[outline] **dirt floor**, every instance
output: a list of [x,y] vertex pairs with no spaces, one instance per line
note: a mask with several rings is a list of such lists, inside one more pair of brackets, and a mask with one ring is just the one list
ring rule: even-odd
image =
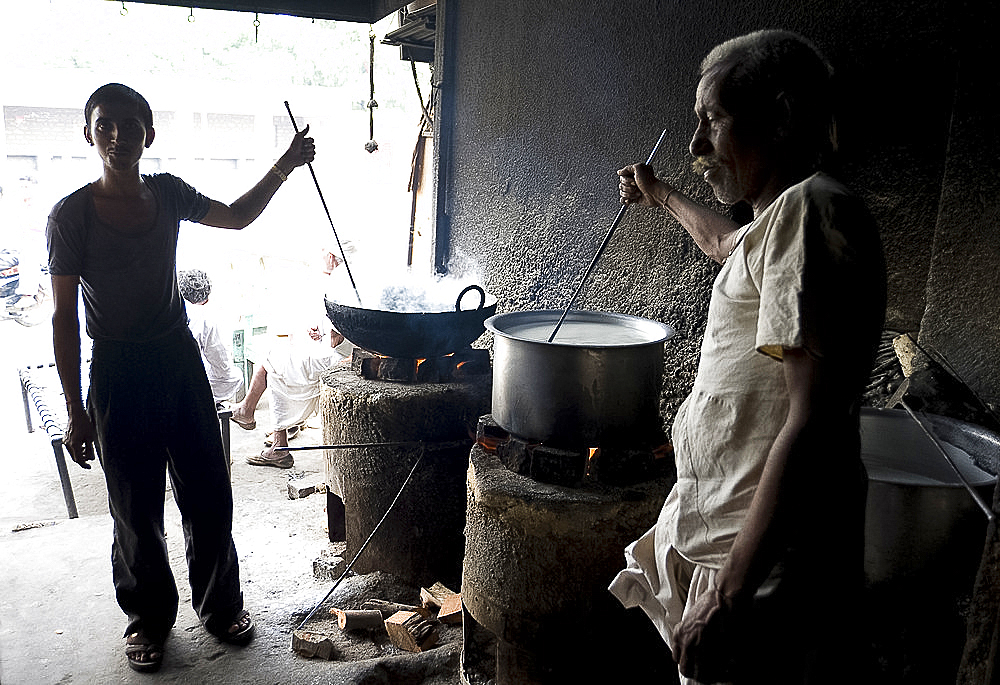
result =
[[[102,470],[69,466],[80,518],[68,519],[50,444],[44,432],[27,433],[16,369],[21,365],[51,360],[51,331],[47,323],[30,329],[7,320],[0,323],[0,409],[8,424],[7,448],[0,462],[0,679],[3,685],[89,683],[134,683],[156,681],[166,683],[394,683],[444,685],[459,683],[460,627],[444,629],[440,646],[420,654],[403,653],[385,640],[354,634],[337,637],[338,657],[334,660],[304,658],[291,649],[292,631],[334,585],[330,578],[314,576],[313,562],[335,551],[326,534],[325,494],[289,499],[289,478],[323,478],[323,451],[297,452],[292,470],[248,466],[244,458],[259,451],[272,424],[266,400],[259,405],[254,432],[232,427],[233,485],[235,500],[234,538],[240,557],[245,601],[257,621],[256,639],[245,649],[223,645],[204,631],[189,604],[180,516],[168,493],[166,504],[167,538],[181,599],[179,617],[168,641],[162,670],[151,676],[130,671],[123,653],[125,618],[115,602],[110,563],[112,528]],[[406,587],[382,573],[347,578],[322,608],[351,605],[372,596],[416,604],[419,589]],[[316,417],[292,445],[322,444],[322,432]]]

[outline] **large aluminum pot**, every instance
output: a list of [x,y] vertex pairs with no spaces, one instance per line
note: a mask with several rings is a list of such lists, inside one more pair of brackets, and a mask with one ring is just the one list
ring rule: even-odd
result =
[[502,428],[521,438],[565,448],[640,445],[661,431],[659,409],[664,343],[674,332],[671,327],[655,321],[622,314],[578,310],[569,312],[552,343],[546,342],[562,313],[558,310],[538,310],[497,315],[485,320],[485,327],[495,334],[492,409],[493,418]]
[[[863,408],[861,416],[862,457],[869,477],[866,514],[865,570],[870,585],[932,582],[936,586],[947,585],[951,581],[969,583],[974,576],[984,545],[987,520],[940,451],[908,413],[898,410]],[[975,425],[941,416],[925,415],[925,422],[967,481],[989,502],[996,482],[996,466],[1000,453],[1000,436]]]

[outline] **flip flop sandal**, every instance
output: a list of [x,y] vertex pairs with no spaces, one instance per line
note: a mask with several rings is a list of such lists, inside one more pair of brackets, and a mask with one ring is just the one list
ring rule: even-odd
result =
[[239,646],[244,646],[248,644],[253,637],[255,630],[255,624],[250,614],[247,610],[242,610],[234,619],[228,631],[215,634],[218,639],[228,644]]
[[250,421],[245,421],[238,419],[235,415],[231,415],[230,420],[237,424],[240,427],[245,430],[254,430],[257,424],[255,419],[251,419]]
[[148,673],[157,671],[161,666],[164,653],[163,645],[149,640],[137,632],[130,634],[127,638],[125,652],[130,668],[138,672]]
[[265,456],[266,452],[262,451],[260,455],[256,456],[250,456],[246,458],[246,463],[253,466],[270,466],[283,469],[291,468],[294,464],[294,460],[290,453],[285,453],[284,456],[276,458],[269,458]]

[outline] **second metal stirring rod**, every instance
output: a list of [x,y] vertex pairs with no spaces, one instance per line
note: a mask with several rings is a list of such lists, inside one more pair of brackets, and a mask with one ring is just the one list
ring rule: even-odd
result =
[[[344,265],[358,302],[359,307],[363,306],[359,292],[338,235],[329,210],[322,193],[311,162],[307,164],[332,230]],[[283,101],[289,116],[295,133],[298,134],[299,130],[288,101]]]
[[[608,232],[590,264],[585,272],[581,281],[569,303],[564,310],[547,341],[551,343],[558,332],[566,317],[580,293],[587,279],[592,272],[597,262],[603,253],[617,227],[622,219],[629,204],[625,203],[621,207]],[[646,161],[647,166],[651,163],[667,133],[667,129],[664,129]]]

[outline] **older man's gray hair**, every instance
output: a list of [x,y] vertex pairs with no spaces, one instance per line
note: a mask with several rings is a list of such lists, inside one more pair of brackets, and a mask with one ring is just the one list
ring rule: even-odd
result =
[[822,54],[809,40],[795,33],[781,30],[762,30],[728,40],[716,46],[700,64],[701,76],[717,71],[722,77],[719,90],[720,103],[745,130],[770,138],[783,147],[788,154],[800,158],[799,163],[811,166],[817,165],[837,148],[834,107],[833,69]]
[[208,275],[205,271],[197,269],[191,269],[178,272],[178,284],[181,295],[187,301],[193,304],[200,304],[208,300],[211,290],[211,281]]

